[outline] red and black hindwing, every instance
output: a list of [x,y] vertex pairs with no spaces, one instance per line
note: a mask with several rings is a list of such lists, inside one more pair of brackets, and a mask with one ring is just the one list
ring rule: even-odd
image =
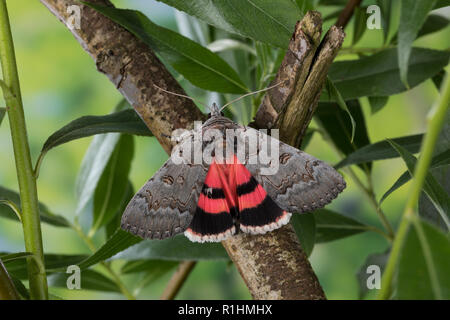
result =
[[261,234],[276,229],[289,222],[291,214],[283,210],[269,197],[264,189],[254,178],[243,164],[233,154],[233,159],[224,164],[218,164],[214,159],[210,166],[199,198],[196,212],[190,225],[185,234],[190,240],[199,242],[224,240],[236,232],[235,225],[239,224],[240,229],[246,233]]

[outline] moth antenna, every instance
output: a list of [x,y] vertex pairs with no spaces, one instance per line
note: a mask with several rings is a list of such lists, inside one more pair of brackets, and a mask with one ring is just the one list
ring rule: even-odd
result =
[[205,108],[209,109],[209,106],[208,106],[200,101],[191,97],[186,95],[180,94],[166,90],[160,87],[155,84],[153,84],[153,86],[162,91],[166,93],[181,97],[186,98],[193,101],[198,103],[205,107]]
[[279,82],[279,83],[269,87],[259,90],[248,93],[241,96],[227,103],[223,106],[221,107],[219,111],[221,111],[226,107],[231,104],[236,102],[248,96],[262,92],[267,91],[280,85],[283,82]]

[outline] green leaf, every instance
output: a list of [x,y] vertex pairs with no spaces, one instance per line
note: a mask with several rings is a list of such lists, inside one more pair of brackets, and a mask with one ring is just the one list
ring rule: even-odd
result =
[[368,255],[365,261],[358,271],[356,275],[359,286],[359,299],[363,299],[366,294],[367,294],[369,290],[367,284],[367,282],[369,275],[367,272],[368,271],[368,267],[374,265],[379,267],[382,273],[383,269],[384,269],[389,257],[390,251],[389,249],[386,253],[376,253]]
[[387,104],[389,97],[385,97],[379,96],[381,97],[368,97],[371,109],[371,113],[374,114],[379,111]]
[[291,0],[279,0],[275,1],[259,0],[217,0],[213,1],[205,0],[158,0],[190,15],[198,18],[220,29],[247,37],[282,48],[287,48],[288,44],[296,23],[302,17],[302,13],[296,3]]
[[[362,97],[389,96],[403,92],[408,90],[400,80],[397,53],[395,48],[383,50],[373,55],[356,60],[339,61],[332,64],[328,75],[341,94],[344,100],[348,100]],[[411,52],[411,56],[409,60],[409,75],[408,73],[409,84],[411,88],[432,77],[441,71],[449,62],[450,52],[446,51],[441,51],[419,48],[413,48]],[[325,89],[321,96],[321,101],[331,101]]]
[[[432,201],[431,202],[426,194],[423,191],[419,198],[419,204],[418,208],[420,217],[421,217],[426,221],[446,232],[450,231],[449,230],[448,225],[442,218]],[[450,194],[450,165],[446,165],[435,168],[430,168],[431,174],[435,177],[437,181],[442,187],[447,194]]]
[[187,239],[184,235],[180,234],[172,238],[161,240],[146,240],[116,255],[113,259],[138,260],[146,259],[159,260],[170,260],[174,261],[189,260],[208,260],[229,259],[225,250],[220,243],[194,243]]
[[207,48],[213,52],[222,52],[230,50],[243,50],[253,55],[257,55],[255,49],[251,46],[241,41],[240,41],[233,39],[219,39],[207,45]]
[[[450,21],[450,20],[445,17],[438,14],[429,14],[425,22],[422,27],[418,33],[417,38],[439,31],[447,27]],[[395,44],[398,40],[398,34],[397,34],[392,38],[391,42]]]
[[136,260],[132,261],[129,261],[121,267],[121,274],[129,274],[143,272],[153,274],[155,278],[162,276],[174,268],[179,264],[177,261],[153,260]]
[[314,215],[313,213],[308,213],[304,214],[293,214],[290,221],[296,233],[302,247],[307,256],[310,256],[314,247],[315,241],[316,227]]
[[20,295],[22,299],[27,300],[31,299],[30,298],[29,292],[27,288],[25,286],[22,281],[13,276],[9,275],[11,276],[11,279],[17,291]]
[[[387,140],[383,140],[363,147],[350,154],[344,159],[335,166],[338,169],[349,165],[370,162],[377,160],[382,160],[386,159],[395,158],[399,156],[397,152],[392,147]],[[414,135],[390,139],[412,153],[415,153],[419,152],[423,137],[422,133],[418,135]]]
[[107,224],[105,228],[106,234],[106,239],[109,239],[115,232],[120,226],[121,219],[122,215],[126,208],[128,204],[135,194],[135,192],[132,184],[129,180],[128,183],[125,193],[125,196],[122,201],[122,204],[121,204],[113,218]]
[[[429,171],[424,181],[423,189],[426,194],[435,207],[446,224],[447,227],[450,231],[450,197],[444,189],[443,189],[430,172]],[[402,158],[407,166],[409,173],[413,175],[415,166],[417,159],[409,152],[404,148],[393,141],[389,140],[389,142]]]
[[25,259],[26,257],[33,256],[33,254],[29,252],[20,252],[16,253],[0,253],[0,260],[4,262],[7,262],[12,261],[18,259]]
[[77,178],[76,189],[78,202],[76,211],[78,215],[83,211],[87,204],[92,198],[97,187],[99,181],[106,167],[120,137],[120,134],[116,133],[110,133],[106,134],[96,135],[92,141],[85,155]]
[[414,42],[420,29],[424,23],[429,12],[433,7],[437,0],[403,0],[401,3],[400,21],[398,33],[398,60],[400,71],[400,76],[402,81],[406,87],[409,87],[408,74],[409,61],[413,42]]
[[0,110],[0,126],[1,124],[3,119],[6,113],[6,108],[1,107]]
[[[120,292],[120,290],[116,283],[109,278],[102,274],[96,271],[92,270],[82,270],[80,274],[80,280],[81,290],[91,290],[109,292]],[[55,273],[49,276],[48,279],[49,286],[54,287],[58,287],[67,288],[67,281],[70,276],[71,275],[61,272]]]
[[438,0],[435,4],[433,8],[434,9],[442,8],[443,7],[450,6],[450,0]]
[[384,43],[387,43],[391,24],[391,22],[392,0],[377,0],[377,5],[380,7],[381,11],[382,26],[383,30]]
[[424,222],[417,221],[414,225],[410,227],[402,250],[399,259],[396,298],[417,300],[422,299],[450,299],[450,276],[449,272],[450,268],[450,241],[449,237],[433,227]]
[[97,251],[78,264],[81,269],[85,269],[107,259],[108,259],[120,252],[142,241],[142,239],[127,232],[119,228]]
[[347,105],[338,89],[335,86],[333,82],[330,78],[327,77],[326,84],[327,89],[329,93],[330,98],[334,101],[336,101],[338,105],[342,110],[346,112],[350,120],[351,124],[351,131],[350,142],[352,143],[354,139],[356,126],[356,123],[350,111],[349,110]]
[[92,235],[100,228],[108,223],[114,217],[121,206],[126,194],[128,186],[128,178],[134,153],[134,142],[133,137],[127,134],[122,134],[98,183],[94,194],[93,213],[93,225],[89,234]]
[[367,19],[366,14],[366,8],[362,8],[358,6],[354,9],[354,15],[353,34],[352,45],[355,45],[362,37],[364,33],[367,28],[366,23]]
[[[320,123],[327,133],[327,138],[331,139],[331,140],[338,149],[346,155],[352,154],[356,150],[362,148],[370,143],[364,117],[361,106],[357,100],[347,101],[349,111],[357,124],[353,141],[351,140],[352,124],[348,119],[347,112],[338,107],[336,103],[320,103],[315,115],[315,119]],[[364,171],[367,168],[370,172],[371,164],[361,166]]]
[[[52,225],[58,227],[69,227],[70,225],[66,218],[51,213],[45,205],[39,202],[39,209],[41,221]],[[0,200],[8,200],[15,204],[19,209],[21,208],[20,203],[20,197],[18,193],[12,190],[4,188],[0,186]],[[14,220],[19,221],[17,215],[12,211],[10,207],[0,203],[0,217],[2,217]]]
[[134,110],[130,109],[127,109],[102,116],[84,116],[75,120],[58,130],[50,136],[44,144],[41,152],[44,153],[55,147],[73,140],[104,133],[113,132],[126,133],[134,135],[149,136],[153,135]]
[[138,11],[119,9],[95,5],[91,3],[83,2],[98,11],[122,26],[139,38],[156,52],[177,71],[193,84],[199,87],[207,90],[228,93],[243,93],[248,91],[247,87],[240,79],[238,75],[224,60],[214,53],[195,42],[177,33],[165,28],[159,26],[150,21],[145,15]]
[[368,226],[351,218],[335,212],[325,209],[315,210],[314,214],[316,225],[316,243],[327,242],[339,239],[353,235],[370,230],[370,226]]
[[[433,158],[430,165],[430,170],[434,169],[435,168],[444,167],[450,165],[450,150],[448,150],[434,157]],[[382,197],[379,202],[380,204],[393,192],[408,182],[411,178],[411,175],[408,170],[401,175],[393,185]]]
[[[53,254],[44,254],[45,266],[47,273],[51,273],[61,268],[65,268],[70,265],[74,265],[85,259],[86,259],[87,255],[75,255]],[[7,269],[11,274],[19,279],[27,279],[28,277],[26,259],[13,259],[8,261],[4,261]],[[11,253],[0,253],[0,255],[8,255]]]

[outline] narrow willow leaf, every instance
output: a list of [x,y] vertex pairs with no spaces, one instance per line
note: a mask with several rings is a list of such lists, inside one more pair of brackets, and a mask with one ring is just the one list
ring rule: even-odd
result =
[[401,3],[400,21],[398,33],[398,60],[400,71],[400,76],[402,81],[406,87],[409,87],[408,69],[410,56],[413,42],[415,40],[420,29],[424,23],[429,12],[433,7],[437,0],[403,0]]
[[213,1],[207,0],[157,0],[165,3],[220,29],[247,37],[282,48],[287,48],[288,44],[296,23],[302,16],[302,12],[294,1],[290,0],[279,0],[275,1],[259,0],[217,0]]
[[[430,200],[438,211],[441,217],[446,224],[448,229],[450,229],[450,197],[429,171],[424,181],[423,189],[427,195]],[[409,152],[401,146],[390,140],[389,142],[402,158],[407,166],[409,173],[413,175],[415,166],[417,159]]]
[[29,292],[28,290],[20,279],[18,279],[15,277],[10,275],[14,285],[16,289],[20,295],[22,299],[27,300],[31,299],[30,298]]
[[[361,106],[357,100],[347,101],[348,108],[357,124],[353,141],[351,141],[352,124],[349,120],[348,114],[334,103],[320,103],[318,108],[315,114],[315,118],[321,125],[327,133],[327,138],[331,139],[333,143],[343,154],[348,155],[365,146],[370,144],[365,121]],[[367,164],[362,164],[361,168],[366,171],[371,169],[371,163]]]
[[[356,60],[339,61],[332,64],[329,71],[329,76],[332,81],[341,94],[344,100],[348,100],[362,97],[389,96],[406,91],[407,89],[400,79],[398,63],[398,54],[395,48],[383,50],[373,55]],[[446,51],[440,51],[413,47],[409,61],[409,70],[408,74],[409,84],[411,88],[432,77],[441,71],[449,63],[450,52]],[[325,89],[321,96],[321,101],[331,101]]]
[[124,197],[120,206],[112,219],[107,224],[105,228],[106,229],[105,231],[106,239],[109,239],[116,231],[120,226],[121,217],[127,206],[130,201],[135,194],[135,192],[132,184],[129,180],[128,183],[125,193],[125,197]]
[[[338,169],[350,165],[354,164],[358,164],[380,160],[395,158],[399,156],[397,152],[392,147],[387,140],[383,140],[363,147],[350,154],[344,159],[335,166]],[[423,137],[422,133],[418,135],[414,135],[390,139],[412,153],[415,153],[419,152]]]
[[368,97],[371,109],[371,113],[374,114],[381,110],[387,103],[389,98],[390,97],[385,97],[379,96],[381,97]]
[[213,52],[223,52],[229,50],[243,50],[253,55],[257,55],[255,49],[251,46],[241,41],[240,41],[233,39],[219,39],[207,45],[207,48]]
[[[82,270],[80,276],[80,282],[81,290],[89,290],[109,292],[120,292],[120,290],[116,283],[109,278],[102,274],[96,271],[92,270]],[[49,286],[54,287],[58,287],[67,288],[67,282],[70,275],[63,272],[59,272],[49,275],[48,280]]]
[[41,152],[46,152],[55,147],[73,140],[82,138],[98,134],[113,132],[126,133],[133,135],[152,136],[150,131],[134,110],[130,109],[127,109],[102,116],[84,116],[75,120],[58,130],[50,136],[44,144]]
[[16,253],[0,253],[0,260],[4,261],[2,262],[7,262],[19,259],[25,259],[25,258],[33,255],[32,253],[28,252],[20,252]]
[[354,139],[356,126],[356,123],[350,111],[349,110],[347,105],[338,89],[336,87],[331,79],[327,77],[327,79],[326,86],[329,93],[330,98],[334,101],[336,101],[340,108],[346,112],[350,120],[351,124],[351,131],[350,142],[352,143]]
[[[430,165],[430,170],[441,167],[444,167],[450,165],[450,150],[447,150],[440,154],[434,157],[433,157],[432,161]],[[405,184],[411,179],[411,175],[409,171],[406,171],[400,176],[392,186],[382,197],[379,202],[380,204],[393,192]]]
[[119,228],[97,251],[78,264],[81,269],[85,269],[107,259],[108,259],[120,252],[142,241],[142,239],[127,232]]
[[184,260],[209,260],[228,259],[228,255],[223,247],[220,243],[194,243],[187,239],[184,235],[180,234],[172,238],[161,240],[146,240],[116,255],[114,259],[136,260],[151,259],[179,261]]
[[305,214],[294,214],[290,221],[295,231],[300,242],[302,248],[308,257],[310,256],[314,247],[315,241],[316,227],[314,215],[313,213],[307,213]]
[[[66,267],[70,265],[74,265],[85,259],[86,259],[87,255],[75,255],[53,254],[45,254],[44,257],[45,262],[45,266],[47,273],[51,273],[63,268],[65,272]],[[26,259],[12,259],[14,260],[5,261],[5,265],[8,271],[15,277],[19,279],[27,279],[28,277]],[[6,255],[10,253],[0,253],[0,255]]]
[[117,9],[112,7],[106,7],[83,2],[98,11],[122,26],[135,35],[159,54],[177,71],[193,84],[199,87],[207,90],[228,93],[243,93],[249,91],[238,75],[224,60],[214,53],[195,42],[177,33],[165,28],[159,26],[150,21],[145,15],[138,11],[121,9]]
[[[418,33],[417,38],[439,31],[445,28],[449,25],[450,21],[450,20],[443,16],[438,14],[429,14],[425,22],[422,27]],[[397,43],[398,39],[398,34],[397,34],[392,38],[391,42],[393,43]]]
[[366,13],[366,8],[362,8],[358,6],[357,6],[354,11],[353,34],[352,45],[354,45],[361,39],[365,32],[367,28],[366,24],[367,20]]
[[419,222],[410,227],[403,248],[400,253],[397,277],[397,288],[395,298],[400,299],[422,300],[423,299],[450,299],[450,276],[449,272],[450,268],[450,238],[435,228],[424,222]]
[[377,3],[381,10],[381,14],[382,24],[383,31],[384,43],[387,43],[389,35],[391,23],[390,22],[391,18],[392,4],[392,0],[377,0]]
[[6,112],[6,108],[1,107],[0,110],[0,126],[1,124]]
[[368,255],[365,261],[358,271],[356,275],[359,286],[359,299],[363,299],[368,292],[369,291],[368,286],[368,277],[374,273],[370,271],[369,267],[374,266],[379,267],[382,275],[383,269],[384,269],[390,254],[390,250],[386,251],[388,252],[382,253],[376,253]]
[[121,134],[120,138],[99,180],[94,193],[93,218],[93,225],[89,234],[92,235],[100,228],[108,223],[115,216],[123,201],[128,187],[128,178],[134,153],[134,141],[132,136],[125,134]]
[[315,210],[314,214],[316,225],[316,243],[327,242],[339,239],[353,235],[370,230],[370,226],[368,226],[351,218],[335,212],[325,209]]
[[156,275],[159,277],[163,275],[174,268],[179,264],[177,261],[153,260],[136,260],[132,261],[129,261],[121,267],[121,274],[129,274],[143,272],[149,273],[153,273],[156,279]]
[[[449,162],[450,154],[450,111],[447,111],[444,121],[444,126],[439,134],[437,142],[433,152],[433,158],[430,167],[430,171],[448,195],[450,195],[450,166]],[[419,214],[422,218],[436,226],[442,230],[449,231],[448,225],[442,218],[438,211],[429,199],[426,194],[422,193],[419,199]]]
[[110,133],[106,134],[96,135],[92,141],[85,155],[78,175],[76,188],[78,201],[76,210],[77,214],[81,213],[93,196],[99,181],[106,167],[120,137],[120,134],[116,133]]
[[[69,227],[70,223],[62,216],[56,215],[50,212],[48,208],[43,204],[39,202],[39,207],[40,217],[42,222],[50,224],[57,227]],[[21,208],[20,203],[20,197],[18,193],[12,190],[4,188],[0,186],[0,200],[8,200],[15,204],[19,209]],[[11,208],[3,204],[0,204],[0,217],[2,217],[14,220],[19,221],[17,216],[11,209]]]

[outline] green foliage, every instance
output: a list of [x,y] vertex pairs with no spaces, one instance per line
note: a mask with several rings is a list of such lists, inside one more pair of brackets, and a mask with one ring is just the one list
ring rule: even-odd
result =
[[[364,252],[367,257],[357,274],[360,298],[368,295],[366,266],[376,264],[384,271],[392,252],[390,245],[395,235],[392,225],[396,220],[395,211],[384,214],[382,206],[400,188],[413,179],[414,170],[424,135],[407,133],[399,138],[382,136],[380,141],[369,138],[368,114],[391,113],[391,96],[401,94],[429,80],[441,88],[450,56],[450,51],[412,46],[417,38],[446,30],[450,19],[429,11],[446,5],[447,1],[402,1],[398,32],[393,29],[393,0],[370,1],[380,6],[383,29],[380,41],[369,48],[359,47],[371,33],[366,27],[366,2],[356,10],[347,33],[352,33],[352,39],[346,42],[341,54],[356,53],[332,64],[314,118],[316,127],[309,128],[303,140],[302,150],[321,137],[339,160],[335,167],[342,170],[349,185],[358,189],[368,197],[367,206],[355,205],[355,200],[347,199],[335,206],[306,214],[292,214],[291,223],[305,253],[310,257],[316,244],[327,246],[332,242],[365,233],[375,233],[386,243],[384,253]],[[94,136],[81,164],[76,184],[77,207],[67,214],[68,218],[53,213],[46,205],[39,203],[41,222],[75,231],[90,249],[90,253],[74,254],[45,253],[45,267],[51,287],[65,288],[67,279],[66,267],[77,264],[81,269],[81,285],[83,289],[122,294],[128,298],[172,272],[184,260],[230,262],[227,253],[220,243],[208,244],[192,243],[182,235],[163,240],[143,240],[120,229],[121,216],[137,187],[133,185],[132,170],[136,136],[152,137],[151,133],[133,109],[122,101],[110,114],[78,117],[50,135],[43,145],[36,167],[36,177],[46,152],[56,147],[87,137]],[[348,0],[281,0],[277,1],[249,0],[210,1],[204,0],[160,0],[171,6],[190,15],[183,23],[195,36],[189,39],[183,29],[178,33],[156,24],[139,11],[112,8],[85,3],[130,31],[153,50],[190,94],[202,96],[201,91],[219,93],[223,101],[232,99],[232,95],[264,88],[272,81],[283,58],[296,22],[306,11],[314,9],[326,13],[324,21],[335,22]],[[449,261],[450,247],[448,235],[450,204],[449,190],[450,158],[448,123],[442,132],[426,177],[418,207],[421,220],[409,227],[396,270],[394,299],[448,299],[450,295]],[[377,161],[387,162],[400,156],[408,170],[391,178],[399,177],[377,202],[372,181]],[[30,296],[25,280],[28,276],[26,262],[34,257],[28,252],[4,252],[0,256],[21,296],[26,299]],[[0,217],[18,221],[21,214],[21,202],[18,193],[0,185]],[[249,115],[254,115],[264,95],[259,94],[224,112],[235,120],[246,124]],[[135,282],[131,294],[124,280],[131,279]],[[371,113],[364,109],[365,96],[369,102]],[[6,108],[0,108],[0,125],[6,112]],[[372,217],[366,218],[358,210],[370,211]],[[376,129],[382,131],[385,124],[380,123]],[[150,177],[150,172],[142,172],[143,176]]]

